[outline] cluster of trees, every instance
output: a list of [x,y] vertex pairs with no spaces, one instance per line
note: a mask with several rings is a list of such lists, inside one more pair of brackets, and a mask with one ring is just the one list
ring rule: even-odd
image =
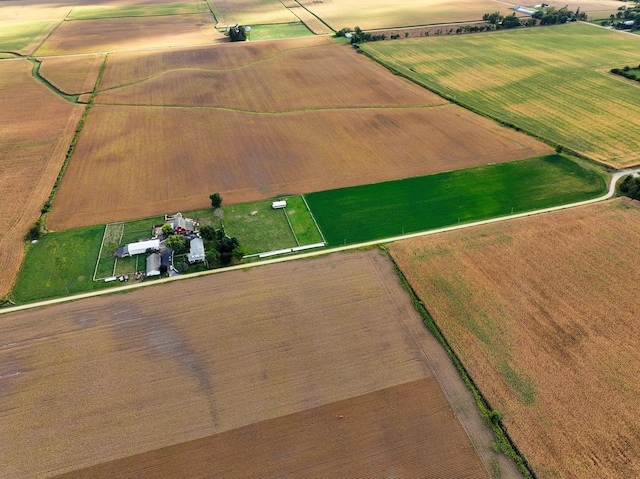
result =
[[210,225],[206,225],[201,228],[200,232],[205,244],[205,256],[208,264],[211,265],[219,262],[224,265],[229,264],[232,259],[241,260],[244,254],[237,238],[228,236],[225,231],[223,226],[217,229]]
[[231,42],[244,41],[246,40],[246,31],[244,26],[237,24],[234,26],[229,28],[228,32]]
[[621,69],[617,68],[611,69],[611,73],[617,74],[629,79],[634,80],[640,82],[640,65],[636,68],[630,68],[628,65]]
[[620,191],[630,198],[640,200],[640,177],[636,177],[629,175],[625,177],[620,186]]
[[498,12],[494,12],[492,13],[487,13],[483,15],[483,20],[491,25],[487,30],[496,29],[506,29],[518,27],[523,25],[528,26],[536,26],[536,19],[530,18],[523,24],[521,20],[517,17],[515,12],[509,16],[504,16]]
[[579,6],[575,13],[566,7],[560,9],[556,9],[553,7],[547,7],[549,8],[537,10],[532,16],[533,19],[539,19],[541,25],[550,25],[567,23],[567,22],[579,20],[587,20],[587,13],[579,11]]

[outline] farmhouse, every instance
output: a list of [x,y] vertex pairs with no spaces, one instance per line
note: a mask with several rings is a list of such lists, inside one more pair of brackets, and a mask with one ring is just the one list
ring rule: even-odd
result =
[[131,243],[117,249],[115,256],[118,258],[121,258],[145,253],[149,250],[153,250],[156,251],[160,249],[160,241],[157,239],[152,239],[154,240],[140,241],[135,243]]
[[173,227],[174,233],[179,234],[190,234],[194,233],[196,224],[193,219],[185,218],[183,217],[182,213],[178,213],[171,219],[170,223]]
[[187,256],[189,262],[192,263],[202,261],[204,261],[205,257],[205,250],[203,240],[200,238],[193,238],[190,243],[190,251]]

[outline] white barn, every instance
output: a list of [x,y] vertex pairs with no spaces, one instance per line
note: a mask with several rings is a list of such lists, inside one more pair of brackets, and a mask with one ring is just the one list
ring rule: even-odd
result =
[[275,209],[279,209],[286,208],[287,202],[284,200],[280,201],[276,201],[272,202],[272,208]]
[[145,253],[149,250],[153,250],[156,251],[160,249],[160,241],[158,238],[153,240],[142,241],[135,243],[131,243],[127,245],[127,253],[131,256]]

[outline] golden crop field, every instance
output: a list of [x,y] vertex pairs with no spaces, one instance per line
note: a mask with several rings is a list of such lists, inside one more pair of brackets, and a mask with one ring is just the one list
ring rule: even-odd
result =
[[128,49],[202,44],[228,40],[225,36],[217,31],[211,14],[195,14],[193,15],[176,15],[145,17],[114,18],[63,22],[43,43],[36,51],[37,56],[104,52]]
[[516,126],[529,133],[565,147],[596,160],[618,168],[640,163],[640,99],[637,83],[609,73],[610,68],[638,64],[640,37],[611,31],[588,24],[578,24],[495,32],[485,35],[463,35],[369,43],[361,47],[368,53],[433,90],[464,105],[497,119]]
[[243,25],[264,24],[273,24],[293,22],[298,21],[296,16],[278,0],[214,0],[209,3],[215,14],[218,22],[218,26],[222,27],[239,23]]
[[551,152],[550,148],[520,133],[507,129],[457,106],[449,105],[423,108],[350,108],[260,114],[202,108],[169,108],[96,105],[91,109],[49,213],[48,224],[53,229],[64,229],[206,207],[212,191],[220,192],[227,204],[270,198],[277,195],[301,193],[362,184],[536,156]]
[[640,408],[640,324],[637,317],[640,288],[640,206],[637,201],[618,199],[595,205],[391,244],[391,254],[491,405],[502,413],[509,433],[540,479],[597,477],[602,479],[640,476],[639,412]]
[[290,11],[298,18],[315,34],[324,35],[333,33],[333,31],[324,23],[308,10],[296,2],[292,2],[296,5],[293,7],[289,7]]
[[[273,112],[314,109],[366,107],[423,107],[447,104],[446,100],[404,79],[389,74],[384,67],[360,55],[350,46],[333,44],[311,48],[288,49],[262,60],[247,61],[244,65],[223,69],[219,67],[219,56],[198,49],[198,61],[192,61],[188,67],[167,68],[161,73],[152,62],[147,79],[120,87],[114,86],[107,90],[101,86],[94,102],[100,104],[176,106],[213,106],[244,111]],[[104,76],[113,84],[114,73],[109,59]],[[209,49],[233,54],[223,47],[213,47]],[[249,54],[239,51],[239,58]],[[142,75],[142,69],[138,66],[137,73]],[[256,50],[250,47],[236,50]],[[192,52],[184,51],[185,56]],[[350,72],[346,79],[345,72]]]
[[442,0],[405,0],[401,2],[390,2],[386,0],[371,0],[364,5],[354,0],[332,0],[328,1],[308,0],[300,0],[301,4],[320,18],[336,31],[346,27],[351,28],[358,26],[364,30],[387,28],[480,20],[485,13],[499,11],[504,15],[513,13],[513,6],[507,3],[496,2],[492,0],[461,0],[454,3]]
[[[5,479],[61,476],[98,478],[213,477],[239,475],[263,477],[272,471],[291,478],[370,471],[374,475],[382,470],[400,477],[480,478],[488,475],[458,418],[440,389],[439,381],[447,387],[453,376],[434,378],[442,358],[432,347],[433,341],[394,272],[391,262],[376,249],[254,268],[139,289],[126,294],[103,296],[1,317],[0,378],[3,390],[0,400],[3,441],[0,456]],[[476,447],[491,448],[476,441]]]
[[87,55],[85,56],[51,57],[45,57],[41,59],[40,75],[60,90],[68,94],[79,94],[92,92],[97,80],[101,66],[104,60],[104,55]]
[[31,76],[32,63],[24,59],[0,62],[0,132],[0,206],[0,214],[6,225],[0,232],[0,299],[7,294],[12,285],[21,263],[24,246],[23,239],[29,229],[39,217],[40,211],[48,197],[60,170],[84,107],[67,102],[56,95]]

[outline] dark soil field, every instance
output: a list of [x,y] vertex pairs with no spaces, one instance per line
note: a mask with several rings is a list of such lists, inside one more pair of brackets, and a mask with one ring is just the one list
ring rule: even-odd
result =
[[640,206],[637,201],[619,199],[600,204],[392,244],[389,251],[493,408],[501,412],[510,435],[540,478],[623,478],[640,476],[640,419],[640,388],[637,379],[640,375],[640,325],[637,320],[640,291],[640,251]]
[[[4,479],[49,477],[79,471],[65,477],[261,477],[275,475],[296,477],[345,476],[385,470],[396,477],[489,477],[438,384],[448,385],[458,374],[432,375],[442,364],[429,335],[387,258],[375,249],[250,269],[144,288],[131,293],[106,296],[2,316],[0,331],[0,417],[3,439],[0,455]],[[468,417],[471,408],[455,403],[458,416]],[[447,396],[451,401],[457,395],[449,389]]]

